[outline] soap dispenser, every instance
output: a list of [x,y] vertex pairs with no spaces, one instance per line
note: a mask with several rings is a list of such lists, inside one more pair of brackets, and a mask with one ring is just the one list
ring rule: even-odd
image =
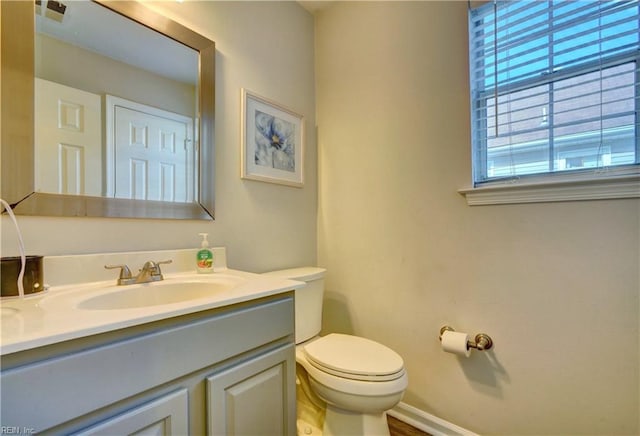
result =
[[209,246],[208,237],[208,233],[198,233],[202,238],[201,247],[197,253],[197,262],[196,264],[198,273],[212,273],[214,269],[213,268],[213,254],[212,250],[208,248]]

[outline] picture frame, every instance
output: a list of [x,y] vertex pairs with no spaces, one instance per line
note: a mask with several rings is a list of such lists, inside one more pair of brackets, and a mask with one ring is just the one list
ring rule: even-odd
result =
[[304,117],[289,109],[273,101],[242,88],[241,93],[241,178],[296,187],[302,187],[304,183]]

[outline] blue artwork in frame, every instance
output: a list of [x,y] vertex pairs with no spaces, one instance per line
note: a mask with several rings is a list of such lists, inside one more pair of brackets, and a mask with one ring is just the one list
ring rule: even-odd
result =
[[242,119],[241,174],[242,178],[299,187],[303,187],[303,161],[304,117],[272,101],[246,90],[242,88]]

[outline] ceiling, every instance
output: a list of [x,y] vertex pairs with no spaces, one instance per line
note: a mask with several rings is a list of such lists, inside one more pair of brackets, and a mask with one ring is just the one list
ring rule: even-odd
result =
[[313,14],[318,11],[325,8],[336,1],[330,0],[318,0],[314,1],[310,0],[298,0],[299,5],[300,4],[307,10]]

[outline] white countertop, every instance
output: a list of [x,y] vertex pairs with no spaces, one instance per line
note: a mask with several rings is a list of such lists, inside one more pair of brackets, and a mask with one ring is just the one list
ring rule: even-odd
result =
[[[115,280],[69,285],[55,286],[43,293],[32,297],[4,299],[0,303],[0,356],[65,341],[143,324],[159,320],[249,301],[264,297],[275,295],[303,287],[304,283],[234,270],[225,269],[209,275],[186,272],[165,274],[165,281],[181,281],[193,279],[206,280],[208,275],[212,278],[223,275],[228,275],[247,279],[233,288],[215,293],[210,296],[175,303],[144,307],[112,310],[93,310],[79,309],[73,305],[49,304],[53,297],[58,298],[66,293],[70,296],[94,292],[106,286],[115,285]],[[126,289],[126,285],[118,288]]]

